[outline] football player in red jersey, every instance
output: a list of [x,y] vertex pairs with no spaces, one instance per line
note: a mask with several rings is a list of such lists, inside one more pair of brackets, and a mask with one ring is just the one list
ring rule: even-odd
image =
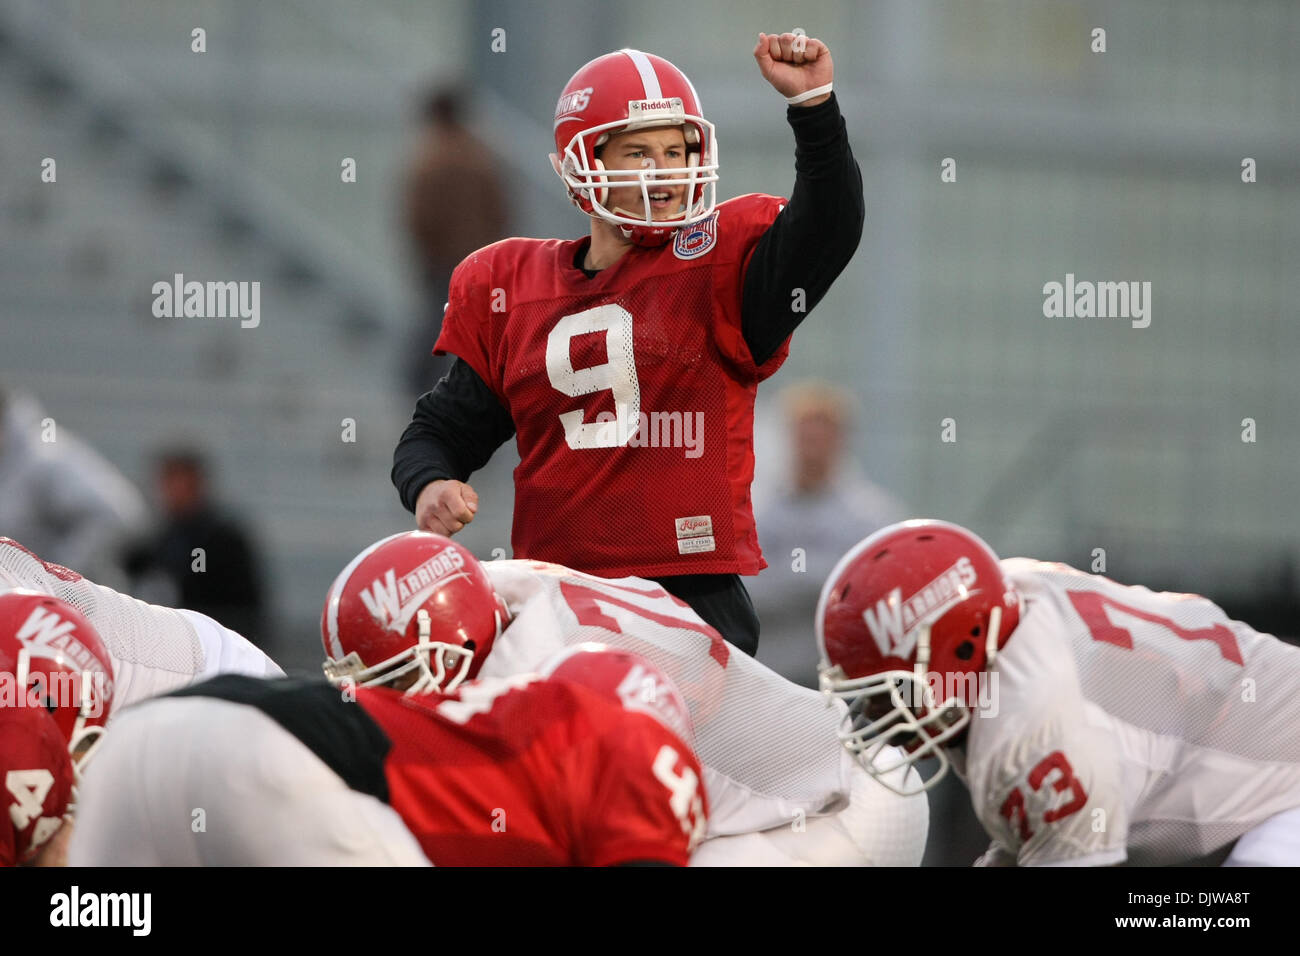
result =
[[0,866],[28,862],[39,854],[41,863],[59,863],[67,837],[64,819],[69,815],[79,771],[97,748],[112,708],[114,693],[112,662],[95,629],[75,607],[52,596],[16,588],[0,594],[0,815]]
[[712,804],[709,832],[691,865],[916,865],[920,861],[929,822],[925,796],[902,797],[877,784],[835,742],[841,713],[814,691],[793,685],[746,655],[737,653],[684,603],[655,583],[634,578],[608,580],[544,562],[504,560],[481,563],[461,545],[442,536],[414,531],[390,536],[367,547],[342,570],[327,592],[321,623],[326,675],[339,686],[386,686],[412,694],[455,689],[466,677],[506,679],[535,671],[556,654],[590,641],[610,645],[646,657],[681,690],[695,726],[694,742]]
[[[455,693],[407,695],[386,688],[362,687],[351,696],[323,682],[264,680],[230,674],[139,705],[120,716],[87,782],[68,858],[73,865],[317,865],[321,864],[602,865],[645,863],[684,865],[707,824],[707,805],[685,705],[671,683],[651,664],[626,652],[586,646],[559,658],[542,673],[462,684]],[[203,809],[203,827],[195,826],[195,808]]]
[[613,865],[639,863],[685,866],[707,829],[707,801],[686,706],[672,682],[646,660],[628,652],[591,644],[569,649],[542,669],[547,679],[532,674],[475,681],[456,694],[401,696],[382,689],[360,689],[357,700],[394,742],[385,767],[391,802],[432,861],[439,865]]
[[576,240],[509,239],[478,250],[456,268],[436,352],[458,356],[449,373],[421,399],[394,455],[393,482],[421,529],[452,535],[474,519],[478,498],[466,481],[514,433],[522,461],[515,474],[514,554],[608,577],[635,576],[657,580],[747,654],[757,650],[758,620],[739,577],[764,568],[751,508],[753,409],[757,384],[781,367],[794,329],[826,292],[857,249],[864,217],[861,179],[831,85],[834,68],[826,44],[804,36],[761,34],[753,52],[763,77],[786,98],[796,144],[796,180],[789,200],[755,193],[714,204],[719,169],[717,136],[688,77],[664,58],[627,48],[584,65],[563,88],[555,114],[553,164],[570,198],[590,219],[590,235]]
[[74,772],[66,741],[50,715],[41,707],[0,706],[0,820],[0,868],[32,862],[57,864],[64,847],[64,820],[72,800]]

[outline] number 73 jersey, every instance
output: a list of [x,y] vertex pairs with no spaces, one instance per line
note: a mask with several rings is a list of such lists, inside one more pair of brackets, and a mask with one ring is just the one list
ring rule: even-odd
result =
[[1023,865],[1104,864],[1166,865],[1221,862],[1239,836],[1275,815],[1300,805],[1300,650],[1227,617],[1216,605],[1201,596],[1149,591],[1058,564],[1007,558],[1001,566],[1027,602],[1021,622],[998,658],[967,740],[966,774],[976,812],[998,847]]
[[[747,195],[722,203],[711,218],[680,230],[675,241],[657,248],[632,248],[620,260],[589,279],[574,263],[586,240],[507,239],[471,254],[454,272],[437,351],[454,353],[469,364],[513,417],[521,461],[515,472],[514,554],[613,577],[703,573],[756,574],[763,566],[751,509],[753,407],[757,384],[780,367],[788,352],[788,340],[760,366],[747,349],[741,326],[742,277],[755,247],[785,202],[775,196]],[[791,290],[791,308],[800,309],[799,290]]]

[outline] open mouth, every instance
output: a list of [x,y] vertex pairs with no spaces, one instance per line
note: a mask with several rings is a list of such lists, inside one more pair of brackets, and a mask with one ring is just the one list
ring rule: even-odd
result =
[[684,214],[685,210],[682,202],[680,189],[651,189],[645,194],[649,201],[648,208],[635,212],[617,205],[612,207],[611,212],[636,219],[641,219],[647,217],[657,220],[678,218]]

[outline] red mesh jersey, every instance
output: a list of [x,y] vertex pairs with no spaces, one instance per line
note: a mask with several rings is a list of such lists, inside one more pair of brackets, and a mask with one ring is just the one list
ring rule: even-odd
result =
[[[60,827],[72,793],[73,771],[66,740],[48,713],[40,706],[15,706],[12,700],[0,707],[0,866],[12,866],[30,860]],[[12,683],[13,675],[7,674],[3,677]]]
[[590,280],[573,263],[582,241],[508,239],[472,253],[455,271],[437,352],[451,352],[464,359],[491,388],[514,419],[521,462],[515,472],[516,500],[512,541],[516,557],[544,560],[607,576],[654,576],[696,573],[756,573],[764,568],[751,509],[753,407],[757,384],[778,369],[788,354],[788,340],[763,366],[755,366],[740,329],[743,273],[755,246],[785,203],[781,198],[754,194],[724,202],[708,220],[680,230],[675,241],[657,248],[635,248]]
[[603,866],[638,860],[654,860],[684,866],[707,825],[707,807],[699,763],[689,747],[652,715],[625,709],[587,688],[528,675],[470,683],[453,694],[406,697],[382,688],[361,688],[357,700],[393,741],[385,766],[390,802],[434,865],[568,865]]

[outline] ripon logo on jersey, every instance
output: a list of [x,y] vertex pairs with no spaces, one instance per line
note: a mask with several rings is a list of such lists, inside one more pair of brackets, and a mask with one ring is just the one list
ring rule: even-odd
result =
[[717,238],[717,212],[696,224],[679,229],[674,239],[673,252],[678,259],[687,260],[698,258],[709,252],[715,245]]

